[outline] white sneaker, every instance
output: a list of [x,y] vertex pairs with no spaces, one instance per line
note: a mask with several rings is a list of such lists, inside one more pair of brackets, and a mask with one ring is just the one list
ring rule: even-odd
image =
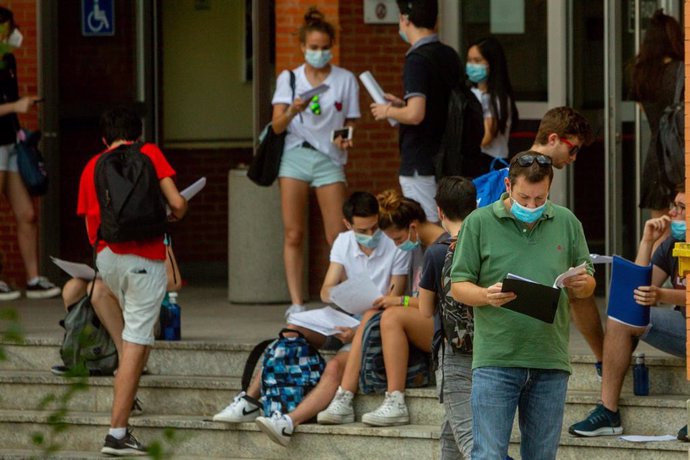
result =
[[388,426],[409,424],[409,416],[407,407],[405,403],[404,393],[397,391],[390,393],[386,392],[384,401],[375,411],[362,415],[362,422],[368,425],[377,426]]
[[289,321],[289,318],[292,313],[298,313],[306,311],[306,307],[303,305],[297,304],[293,304],[285,310],[285,317],[286,321]]
[[26,289],[26,297],[30,299],[43,299],[55,297],[61,295],[61,288],[56,286],[45,277],[40,276],[34,284],[27,284]]
[[220,412],[213,416],[213,421],[217,421],[235,423],[252,422],[260,415],[261,405],[258,401],[252,398],[243,391],[238,394],[228,406]]
[[317,416],[317,423],[325,425],[335,425],[340,424],[353,423],[355,419],[354,410],[352,404],[354,394],[347,390],[343,390],[342,387],[339,387],[333,399],[329,405],[325,410],[320,412]]
[[287,446],[291,439],[292,434],[294,430],[291,419],[286,415],[281,414],[279,411],[275,411],[270,418],[261,416],[256,418],[255,422],[261,430],[263,432],[273,441],[283,446]]
[[8,301],[18,299],[21,295],[21,291],[10,288],[4,281],[0,281],[0,301]]

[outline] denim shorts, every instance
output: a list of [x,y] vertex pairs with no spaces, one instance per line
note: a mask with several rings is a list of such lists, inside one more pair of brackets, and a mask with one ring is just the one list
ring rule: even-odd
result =
[[640,339],[660,350],[678,357],[686,357],[686,321],[684,315],[681,311],[669,308],[657,307],[651,307],[650,322]]
[[97,255],[97,266],[103,280],[117,298],[123,311],[124,327],[122,339],[128,342],[143,345],[152,345],[155,341],[153,331],[154,326],[159,316],[161,304],[165,294],[167,285],[167,275],[164,261],[153,260],[129,254],[116,254],[106,247]]
[[18,167],[16,150],[14,148],[14,144],[8,144],[0,146],[0,171],[18,172]]
[[283,153],[279,170],[279,177],[285,177],[300,180],[308,183],[314,188],[341,182],[345,183],[346,179],[343,167],[337,165],[326,155],[318,151],[311,148],[301,147],[297,147]]

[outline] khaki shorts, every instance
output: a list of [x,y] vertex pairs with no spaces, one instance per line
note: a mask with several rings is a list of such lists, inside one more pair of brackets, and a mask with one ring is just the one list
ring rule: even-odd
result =
[[123,311],[124,327],[122,339],[131,343],[143,345],[151,345],[155,342],[153,330],[159,316],[161,304],[165,294],[167,285],[167,276],[164,261],[153,260],[133,255],[124,255],[116,254],[106,247],[97,255],[97,266],[103,280],[117,298]]

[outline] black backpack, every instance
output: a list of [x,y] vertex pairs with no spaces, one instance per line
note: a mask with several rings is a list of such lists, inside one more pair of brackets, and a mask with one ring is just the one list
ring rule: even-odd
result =
[[65,332],[62,345],[60,349],[60,355],[66,368],[76,375],[112,375],[117,368],[118,364],[117,350],[113,341],[106,329],[101,324],[91,304],[89,294],[85,296],[69,308],[64,320],[60,321],[60,325],[65,328]]
[[167,218],[164,200],[155,168],[150,158],[141,152],[141,143],[124,144],[109,152],[103,153],[96,163],[94,180],[100,209],[101,223],[99,229],[99,238],[107,242],[124,242],[151,239],[165,234]]
[[684,62],[679,62],[676,78],[676,87],[672,104],[666,107],[659,123],[659,130],[657,140],[657,154],[659,158],[659,162],[663,165],[663,170],[662,177],[664,177],[669,185],[674,186],[683,182],[685,178],[684,121],[684,100],[682,96],[684,89]]
[[449,81],[448,73],[432,49],[423,46],[414,50],[413,52],[427,59],[433,66],[437,75],[441,75],[446,85],[450,90],[447,109],[447,119],[439,150],[434,159],[435,174],[437,179],[448,176],[460,176],[476,177],[481,173],[478,168],[477,161],[481,153],[481,142],[484,135],[484,118],[481,104],[465,83],[464,78],[457,81]]

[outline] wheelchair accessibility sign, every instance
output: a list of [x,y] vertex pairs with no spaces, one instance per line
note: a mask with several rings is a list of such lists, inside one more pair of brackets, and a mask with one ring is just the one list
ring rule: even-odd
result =
[[114,36],[114,24],[115,21],[113,0],[82,0],[82,7],[81,24],[83,36]]

